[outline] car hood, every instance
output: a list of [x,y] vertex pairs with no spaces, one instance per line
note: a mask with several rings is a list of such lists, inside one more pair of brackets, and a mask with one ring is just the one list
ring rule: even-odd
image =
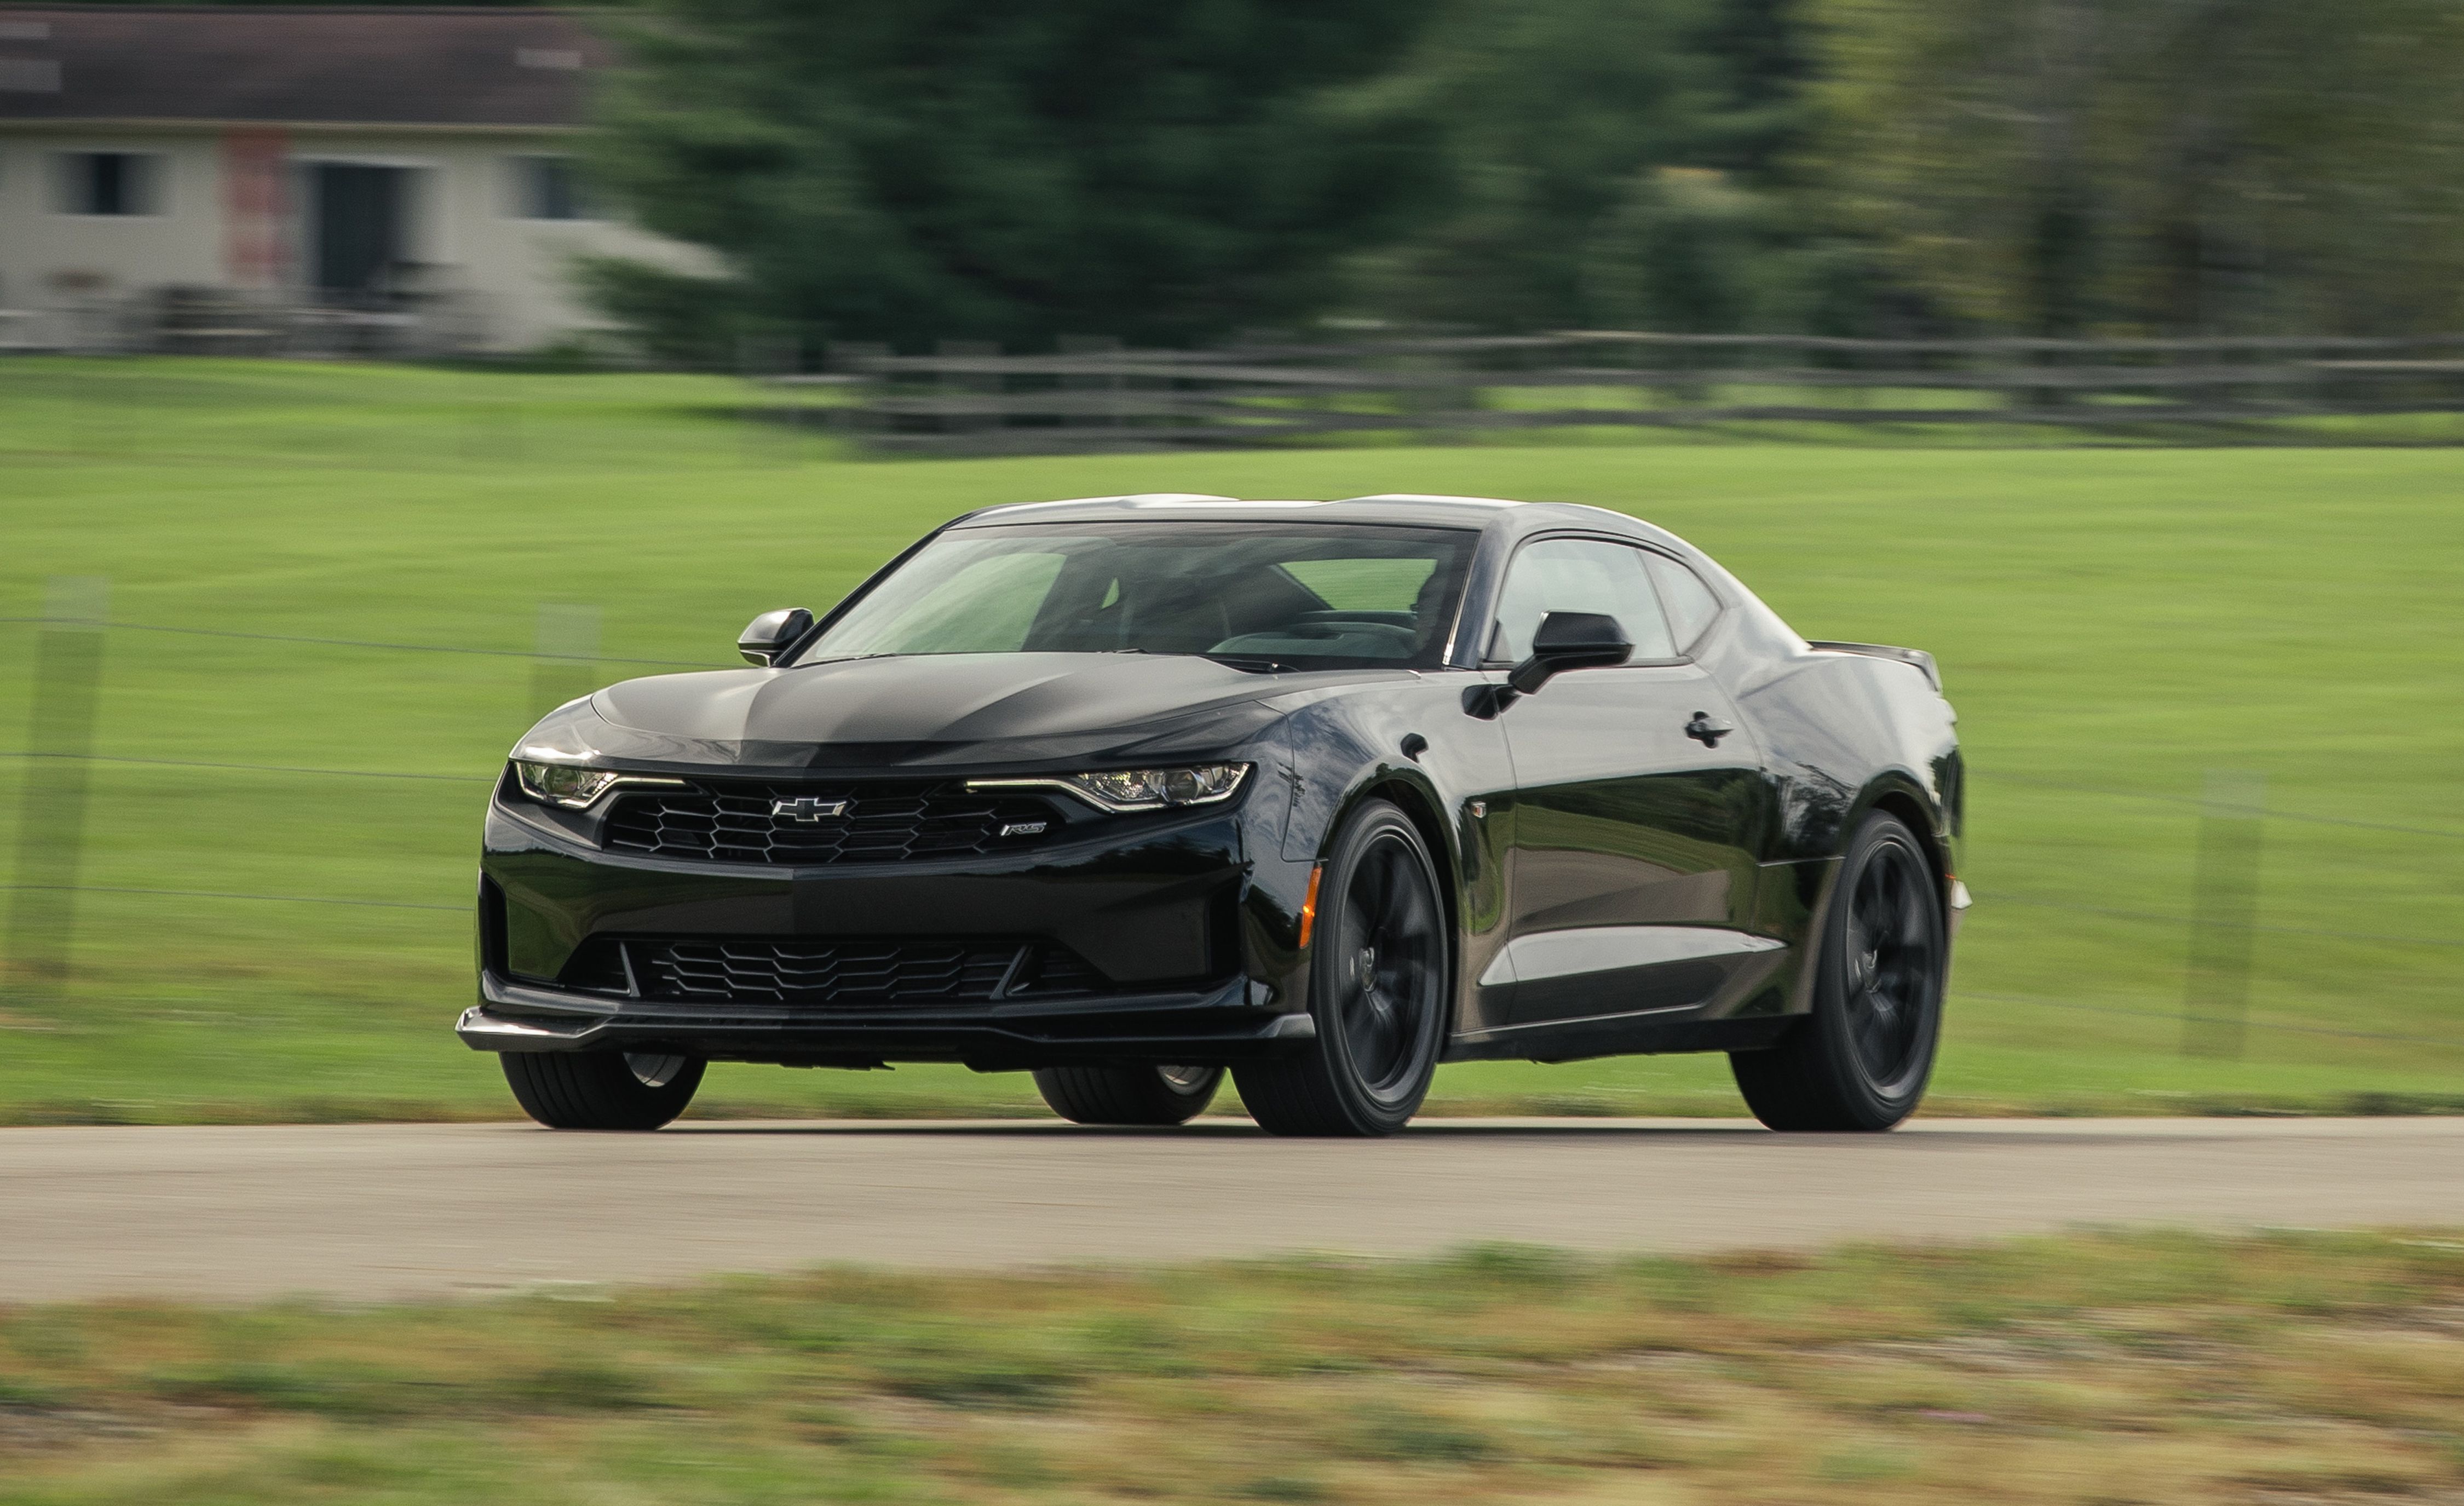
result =
[[977,765],[1223,746],[1277,718],[1259,698],[1290,690],[1299,681],[1391,676],[1397,671],[1262,677],[1199,657],[1069,653],[903,655],[834,661],[783,670],[757,669],[655,676],[620,683],[550,716],[523,744],[608,760],[706,765],[885,767],[957,763]]

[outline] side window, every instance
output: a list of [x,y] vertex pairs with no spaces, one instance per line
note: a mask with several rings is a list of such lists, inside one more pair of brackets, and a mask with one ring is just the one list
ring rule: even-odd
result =
[[111,151],[74,151],[55,154],[56,207],[61,213],[84,216],[145,216],[161,212],[160,160],[155,154]]
[[571,158],[547,155],[517,155],[506,159],[513,169],[514,215],[518,218],[537,220],[587,220],[601,217],[579,179]]
[[1691,569],[1661,555],[1648,555],[1650,572],[1681,652],[1689,652],[1722,609],[1719,600]]
[[1644,550],[1597,540],[1551,539],[1525,545],[1509,565],[1486,654],[1487,659],[1518,662],[1529,655],[1533,636],[1545,615],[1555,610],[1595,613],[1615,617],[1634,645],[1634,659],[1674,658],[1676,650],[1650,578]]

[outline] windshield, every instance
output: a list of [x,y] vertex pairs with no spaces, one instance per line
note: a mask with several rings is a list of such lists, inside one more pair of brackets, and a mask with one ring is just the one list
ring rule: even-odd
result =
[[1453,529],[1273,522],[1128,521],[962,528],[938,537],[861,599],[801,657],[803,663],[865,655],[1056,652],[1199,654],[1248,668],[1435,667],[1443,650],[1477,534]]

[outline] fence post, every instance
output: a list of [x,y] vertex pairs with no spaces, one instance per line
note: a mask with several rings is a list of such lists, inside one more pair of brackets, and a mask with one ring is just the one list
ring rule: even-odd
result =
[[[1005,406],[996,402],[976,402],[977,398],[998,398],[1007,388],[1001,374],[956,370],[945,366],[937,372],[940,395],[947,400],[942,421],[944,432],[965,433],[1001,428],[1005,421]],[[996,359],[1003,353],[998,343],[974,340],[944,340],[937,343],[935,356],[946,362],[971,362]]]
[[[1072,373],[1064,376],[1058,386],[1064,393],[1100,393],[1089,410],[1075,407],[1072,400],[1065,397],[1061,405],[1061,426],[1066,429],[1118,428],[1124,424],[1123,379],[1116,370],[1092,373]],[[1119,357],[1124,346],[1117,336],[1061,336],[1056,347],[1063,357]]]
[[794,437],[775,422],[778,416],[771,411],[770,394],[778,390],[781,380],[795,375],[801,361],[800,342],[794,334],[740,332],[735,343],[736,374],[743,386],[746,405],[739,412],[740,454],[746,464],[791,461],[795,446]]
[[5,983],[7,992],[31,1005],[54,1002],[63,995],[69,980],[77,892],[80,872],[94,727],[101,673],[108,605],[108,580],[101,577],[52,577],[47,583],[44,624],[38,631],[33,696],[16,847]]
[[597,688],[596,661],[600,653],[601,610],[598,607],[541,603],[538,608],[530,710],[534,720]]
[[833,425],[861,432],[886,432],[890,427],[881,403],[890,395],[890,377],[875,364],[890,356],[890,347],[883,343],[832,341],[825,345],[825,370],[859,378],[851,405],[833,410]]
[[2256,915],[2264,795],[2264,776],[2254,772],[2211,768],[2207,775],[2195,863],[2193,905],[2185,997],[2182,1050],[2184,1055],[2236,1060],[2243,1055]]

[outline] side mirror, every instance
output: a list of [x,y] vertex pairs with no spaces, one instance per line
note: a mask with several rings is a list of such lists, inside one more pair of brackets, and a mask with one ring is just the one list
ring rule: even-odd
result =
[[808,609],[802,608],[775,609],[756,617],[740,633],[737,646],[740,654],[749,664],[769,666],[811,628],[815,619]]
[[1631,655],[1633,644],[1614,617],[1596,613],[1551,612],[1546,615],[1534,634],[1531,655],[1509,672],[1506,685],[1517,695],[1528,696],[1539,691],[1553,675],[1572,670],[1613,666],[1624,663]]

